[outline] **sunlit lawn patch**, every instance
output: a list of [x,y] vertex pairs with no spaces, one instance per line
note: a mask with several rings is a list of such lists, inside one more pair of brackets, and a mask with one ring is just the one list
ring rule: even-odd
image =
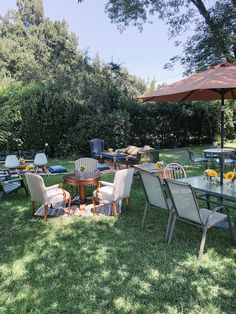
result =
[[[217,229],[209,230],[203,264],[197,262],[197,253],[201,236],[199,229],[178,221],[172,245],[168,247],[163,241],[168,216],[154,209],[148,211],[144,231],[139,230],[145,202],[144,195],[137,176],[133,183],[131,199],[132,210],[123,212],[117,220],[112,217],[96,216],[87,218],[75,217],[61,217],[48,219],[46,225],[41,219],[31,218],[30,198],[26,198],[23,190],[11,195],[0,207],[0,312],[5,313],[169,313],[234,313],[236,309],[235,304],[235,263],[236,251],[230,242],[228,232]],[[182,151],[163,151],[160,158],[166,161],[181,161]],[[203,173],[201,166],[186,165],[188,175]],[[45,177],[46,186],[62,180],[62,176]],[[71,171],[74,166],[71,162],[57,160],[50,163],[66,165]],[[114,175],[103,175],[104,180],[112,180]]]

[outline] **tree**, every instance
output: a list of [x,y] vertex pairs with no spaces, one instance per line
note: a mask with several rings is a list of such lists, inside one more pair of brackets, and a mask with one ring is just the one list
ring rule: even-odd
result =
[[[183,56],[174,56],[166,66],[169,67],[178,59],[188,72],[205,68],[212,64],[221,62],[225,60],[233,63],[236,59],[236,1],[234,0],[177,0],[132,0],[128,1],[124,0],[107,0],[105,9],[112,22],[117,23],[119,28],[122,30],[131,24],[137,26],[141,31],[145,22],[149,22],[152,16],[157,14],[160,19],[164,20],[169,27],[169,38],[177,37],[188,29],[193,29],[193,35],[188,38],[183,46]],[[179,45],[181,41],[176,41],[175,44]],[[83,0],[77,1],[82,2]]]

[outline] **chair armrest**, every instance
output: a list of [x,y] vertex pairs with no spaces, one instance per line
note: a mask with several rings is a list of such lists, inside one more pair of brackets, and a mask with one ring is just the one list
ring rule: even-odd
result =
[[113,187],[114,185],[115,184],[110,182],[104,181],[99,181],[100,184],[109,186]]
[[208,225],[208,223],[213,216],[215,212],[216,212],[224,208],[225,208],[227,207],[222,205],[217,207],[216,207],[212,210],[210,215],[208,217],[206,221],[206,225]]
[[61,188],[62,187],[60,183],[47,187],[45,187],[45,191],[47,191],[57,188]]

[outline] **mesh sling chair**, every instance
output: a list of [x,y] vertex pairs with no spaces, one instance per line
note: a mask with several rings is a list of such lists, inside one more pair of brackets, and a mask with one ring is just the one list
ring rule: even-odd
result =
[[68,210],[70,214],[70,210],[71,198],[69,193],[63,189],[61,183],[57,184],[47,187],[46,187],[42,178],[42,177],[36,174],[28,173],[25,174],[25,175],[28,187],[30,192],[32,203],[32,213],[34,216],[35,210],[35,202],[39,203],[44,204],[44,221],[46,222],[48,214],[48,205],[52,206],[58,203],[59,202],[64,202],[68,199]]
[[147,211],[150,207],[154,207],[162,210],[168,214],[170,214],[169,215],[165,236],[165,240],[167,243],[169,229],[172,217],[172,213],[171,208],[172,210],[171,202],[170,198],[167,198],[165,192],[163,188],[163,184],[158,176],[155,176],[152,174],[144,172],[140,172],[139,175],[140,178],[143,186],[146,198],[146,203],[145,207],[142,221],[141,226],[141,228],[143,228],[146,215]]
[[0,170],[0,190],[3,192],[2,197],[2,201],[5,199],[8,194],[15,192],[22,188],[25,190],[27,196],[28,196],[28,192],[23,180],[18,174],[16,175],[11,175],[9,170]]
[[195,192],[193,188],[187,183],[181,182],[175,181],[177,180],[164,179],[174,208],[172,223],[169,234],[168,239],[168,244],[170,244],[172,240],[173,233],[177,219],[199,226],[203,229],[202,237],[198,256],[199,260],[201,260],[203,253],[207,234],[207,230],[228,217],[230,229],[231,237],[232,235],[232,229],[231,223],[230,216],[222,213],[216,212],[226,206],[219,206],[211,210],[204,208],[199,208],[197,201]]
[[[125,198],[126,200],[127,207],[129,207],[129,197],[133,178],[134,168],[127,168],[129,169],[125,169],[117,171],[115,175],[113,183],[105,181],[100,181],[99,184],[98,188],[93,192],[93,200],[94,212],[96,212],[96,210],[95,203],[96,199],[107,200],[111,202],[113,209],[115,218],[117,215],[117,206],[119,201]],[[101,187],[100,186],[100,185],[105,185]]]
[[186,176],[186,174],[185,170],[180,164],[176,163],[171,163],[167,165],[166,166],[164,169],[164,178],[167,179],[178,179],[185,178]]
[[191,150],[187,150],[187,151],[189,158],[189,163],[194,163],[192,164],[198,163],[196,164],[200,163],[201,165],[205,164],[205,168],[206,166],[207,168],[208,158],[204,157],[195,157],[194,152]]

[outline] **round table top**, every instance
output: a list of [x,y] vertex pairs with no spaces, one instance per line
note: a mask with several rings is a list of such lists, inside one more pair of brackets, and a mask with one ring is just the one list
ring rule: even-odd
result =
[[100,174],[98,173],[84,173],[82,177],[81,176],[80,174],[75,173],[71,173],[63,176],[63,181],[64,179],[65,183],[78,185],[82,183],[89,182],[96,182],[100,178]]

